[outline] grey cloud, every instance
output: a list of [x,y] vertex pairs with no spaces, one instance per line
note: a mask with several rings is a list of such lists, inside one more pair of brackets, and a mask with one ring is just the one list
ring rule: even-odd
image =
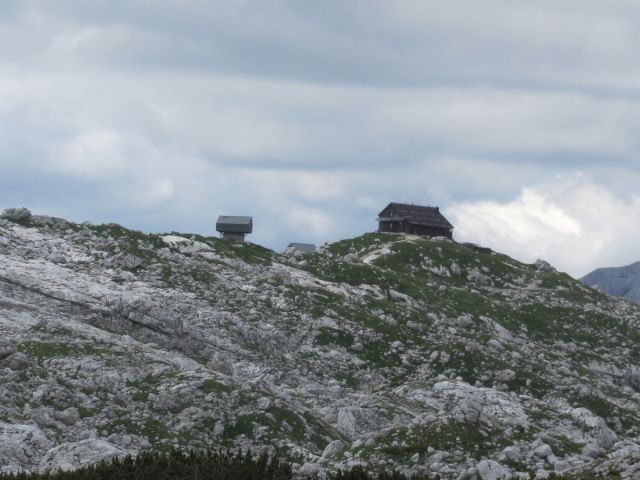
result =
[[121,64],[129,68],[142,65],[177,69],[192,68],[218,72],[325,83],[390,86],[413,86],[494,84],[551,86],[564,85],[597,88],[632,86],[639,72],[636,63],[639,28],[633,20],[640,11],[640,7],[630,2],[619,2],[605,10],[598,2],[554,2],[518,3],[461,1],[443,2],[402,1],[307,2],[285,1],[257,2],[191,2],[187,8],[182,1],[99,2],[62,1],[57,3],[33,2],[23,9],[32,13],[41,21],[68,28],[93,27],[96,35],[85,40],[72,54],[83,62]]

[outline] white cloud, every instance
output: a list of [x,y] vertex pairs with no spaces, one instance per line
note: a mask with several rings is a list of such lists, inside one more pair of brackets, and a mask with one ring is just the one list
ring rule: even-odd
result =
[[93,130],[86,132],[82,132],[74,138],[60,147],[54,149],[52,156],[53,167],[69,175],[91,178],[101,178],[106,179],[123,175],[127,170],[129,161],[126,154],[122,148],[122,144],[119,134],[111,130]]
[[598,267],[629,263],[635,258],[640,237],[640,196],[634,195],[628,198],[621,198],[584,176],[577,176],[547,185],[523,189],[518,197],[509,202],[481,201],[456,204],[448,210],[456,228],[457,239],[479,242],[530,263],[537,258],[545,258],[562,270],[581,276]]
[[328,212],[318,209],[307,208],[294,206],[285,212],[286,222],[291,229],[292,233],[303,238],[293,239],[291,241],[304,241],[305,238],[321,238],[333,231],[335,227],[334,222],[336,218]]
[[133,206],[140,208],[145,208],[156,207],[162,204],[174,195],[175,188],[173,183],[170,179],[166,179],[153,180],[145,182],[139,180],[135,186],[122,192],[123,197],[123,201],[129,202],[133,202]]

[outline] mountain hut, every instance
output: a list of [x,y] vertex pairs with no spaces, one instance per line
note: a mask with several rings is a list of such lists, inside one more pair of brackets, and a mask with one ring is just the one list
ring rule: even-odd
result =
[[392,202],[379,214],[378,218],[379,226],[378,232],[394,232],[429,236],[433,237],[438,236],[452,238],[453,226],[442,214],[438,207],[432,207],[401,203]]

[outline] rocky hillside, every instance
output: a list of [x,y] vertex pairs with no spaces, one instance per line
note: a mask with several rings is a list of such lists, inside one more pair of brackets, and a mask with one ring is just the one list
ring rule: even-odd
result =
[[581,281],[605,293],[630,300],[636,303],[640,303],[640,261],[630,265],[622,267],[601,268],[594,271],[582,278]]
[[277,449],[296,462],[300,478],[354,465],[412,473],[438,473],[441,478],[494,478],[555,472],[580,478],[593,472],[636,479],[640,472],[640,308],[587,287],[541,261],[527,266],[501,254],[480,254],[452,241],[374,233],[324,246],[316,253],[289,258],[252,244],[231,244],[193,234],[148,235],[116,225],[76,224],[12,208],[0,222],[0,471],[76,468],[92,461],[141,451],[219,446]]

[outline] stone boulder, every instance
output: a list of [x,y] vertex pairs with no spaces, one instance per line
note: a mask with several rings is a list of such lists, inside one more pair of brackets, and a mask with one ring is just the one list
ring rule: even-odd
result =
[[2,360],[12,355],[17,351],[15,346],[13,345],[4,344],[0,344],[0,360]]
[[16,371],[23,370],[29,366],[29,359],[24,353],[20,352],[16,352],[0,360],[0,367],[6,367],[12,370]]
[[32,216],[31,211],[25,208],[10,208],[4,210],[2,216],[7,219],[17,221],[26,221],[30,220]]
[[490,286],[492,282],[490,278],[486,275],[474,269],[467,274],[467,278],[469,281],[481,286]]
[[136,255],[121,253],[113,257],[111,262],[115,265],[128,269],[133,270],[140,268],[144,265],[144,260]]
[[11,424],[0,422],[0,465],[15,466],[19,466],[22,468],[31,469],[38,465],[40,458],[54,445],[38,427],[31,425],[15,424]]
[[299,479],[303,479],[318,478],[322,474],[323,470],[319,464],[315,463],[305,463],[298,469],[293,478]]
[[597,445],[605,450],[611,448],[618,439],[616,433],[609,429],[604,419],[594,414],[588,409],[580,407],[568,410],[569,415],[580,425],[588,430]]
[[338,412],[337,425],[338,429],[343,432],[347,434],[352,434],[356,432],[356,420],[353,414],[350,409],[346,408],[341,408]]
[[548,457],[553,454],[551,447],[547,444],[543,444],[539,446],[534,450],[534,454],[538,457],[543,459]]
[[465,382],[459,381],[444,380],[436,383],[433,387],[433,393],[438,398],[446,398],[455,417],[470,424],[479,424],[491,427],[528,429],[529,420],[521,404],[515,400],[507,393],[488,388],[472,386]]
[[327,445],[322,454],[320,458],[327,459],[344,450],[345,446],[343,442],[339,440],[334,440]]
[[512,474],[510,470],[499,463],[491,460],[483,460],[476,465],[477,473],[481,480],[499,480],[512,478]]
[[544,273],[545,272],[554,272],[557,270],[546,261],[542,259],[537,259],[535,263],[534,264],[535,268],[540,272]]
[[74,425],[80,421],[80,417],[78,409],[74,407],[71,407],[63,411],[54,411],[54,418],[59,421],[68,426]]

